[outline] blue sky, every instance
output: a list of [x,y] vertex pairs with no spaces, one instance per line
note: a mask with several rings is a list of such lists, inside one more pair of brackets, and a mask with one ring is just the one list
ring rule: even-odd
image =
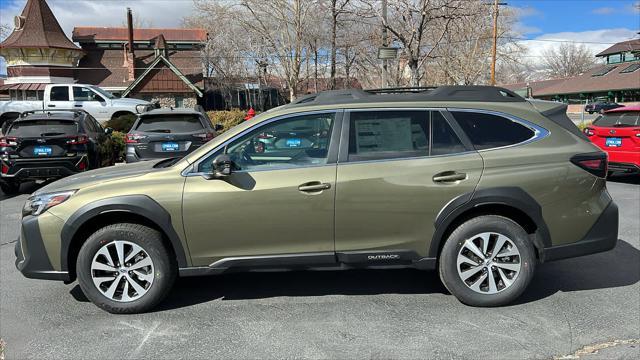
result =
[[507,0],[508,6],[513,6],[522,9],[521,23],[524,29],[528,30],[526,37],[531,38],[545,33],[576,32],[599,30],[604,29],[625,28],[640,31],[640,13],[632,7],[639,1],[625,0]]

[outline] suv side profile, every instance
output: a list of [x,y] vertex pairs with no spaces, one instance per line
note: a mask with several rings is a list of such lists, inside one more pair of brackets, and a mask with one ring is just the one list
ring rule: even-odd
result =
[[177,276],[211,275],[230,271],[296,269],[411,268],[437,270],[447,289],[460,301],[471,306],[497,306],[510,303],[523,293],[533,276],[536,266],[545,262],[610,250],[617,244],[618,209],[606,190],[607,157],[566,117],[566,105],[550,102],[527,100],[506,89],[484,86],[446,86],[400,93],[395,90],[367,91],[358,90],[330,91],[303,97],[288,105],[268,111],[224,133],[184,158],[142,162],[65,178],[39,190],[25,203],[20,239],[16,245],[17,267],[26,277],[70,281],[77,279],[85,295],[100,308],[113,313],[147,312],[165,298]]
[[111,136],[112,129],[106,129],[88,113],[82,110],[37,110],[22,113],[8,128],[5,136],[0,138],[0,187],[5,194],[14,194],[19,192],[20,183],[27,181],[56,179],[73,174],[114,164],[115,158]]

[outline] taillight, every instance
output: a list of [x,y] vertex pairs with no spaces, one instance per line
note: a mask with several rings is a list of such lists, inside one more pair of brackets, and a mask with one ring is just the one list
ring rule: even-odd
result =
[[0,137],[0,147],[6,147],[17,146],[17,138],[13,137]]
[[9,167],[4,163],[1,164],[0,172],[3,174],[7,174],[9,170]]
[[137,134],[126,134],[125,137],[125,143],[131,144],[138,143],[138,141],[147,137],[148,136]]
[[87,135],[80,135],[72,137],[66,141],[67,144],[72,145],[76,145],[87,144],[89,141],[89,139]]
[[209,141],[213,139],[214,137],[214,133],[208,132],[206,133],[198,134],[194,134],[193,136],[200,139],[204,141]]
[[594,136],[595,133],[593,128],[590,128],[588,127],[584,129],[584,133],[588,136],[590,136],[588,137]]
[[570,159],[571,162],[586,171],[590,173],[599,177],[605,178],[607,174],[608,166],[608,161],[607,154],[603,152],[595,152],[593,153],[577,154]]
[[77,169],[81,171],[83,171],[87,169],[87,160],[84,156],[76,165]]

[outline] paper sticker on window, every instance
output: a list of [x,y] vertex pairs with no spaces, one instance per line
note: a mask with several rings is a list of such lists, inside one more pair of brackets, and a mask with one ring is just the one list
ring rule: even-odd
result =
[[392,118],[381,120],[357,120],[355,123],[357,153],[375,152],[384,151],[409,151],[413,150],[413,136],[410,118]]

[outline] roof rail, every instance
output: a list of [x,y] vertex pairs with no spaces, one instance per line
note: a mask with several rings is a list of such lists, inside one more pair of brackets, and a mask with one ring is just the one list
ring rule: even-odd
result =
[[74,117],[78,117],[79,115],[83,113],[87,115],[89,115],[89,113],[83,109],[43,109],[41,110],[33,110],[25,111],[20,114],[20,118],[23,118],[29,115],[37,113],[50,113],[48,114],[55,112],[69,112],[74,114]]
[[525,102],[524,98],[510,90],[504,88],[491,86],[441,86],[437,87],[420,87],[394,88],[363,90],[357,89],[336,90],[326,91],[300,97],[287,106],[319,105],[378,102],[409,102],[432,101],[457,101],[480,102]]

